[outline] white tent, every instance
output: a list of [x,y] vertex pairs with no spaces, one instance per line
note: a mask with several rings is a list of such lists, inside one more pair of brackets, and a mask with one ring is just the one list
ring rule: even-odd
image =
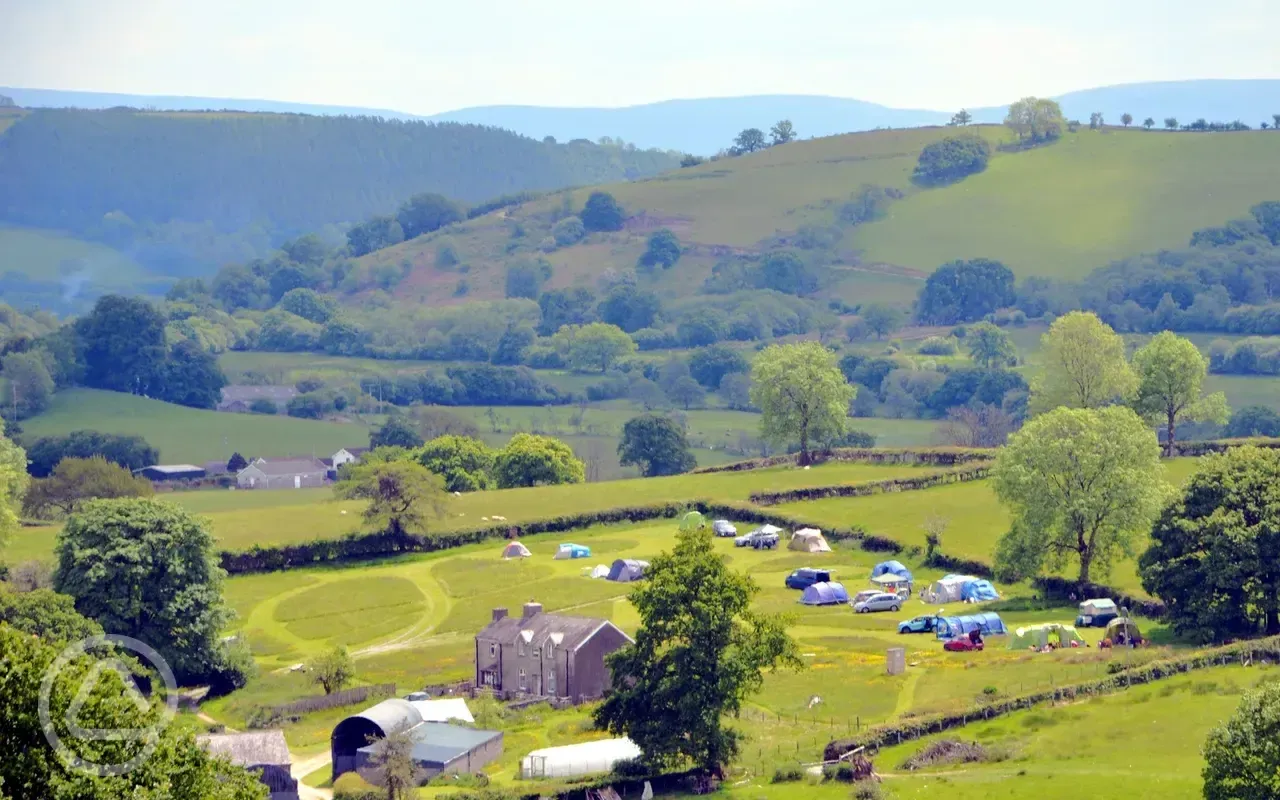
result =
[[923,598],[926,602],[935,603],[958,602],[963,599],[963,589],[965,584],[977,580],[974,576],[950,574],[936,581],[925,591]]
[[515,558],[526,558],[531,556],[531,552],[521,543],[517,541],[512,541],[503,549],[502,558],[506,559]]
[[831,552],[831,548],[819,530],[806,528],[795,532],[788,546],[789,550],[812,553],[823,552]]
[[524,779],[537,778],[565,778],[611,771],[616,762],[637,758],[642,754],[640,748],[627,738],[601,740],[566,746],[546,748],[533,751],[521,760],[520,777]]
[[607,578],[610,572],[610,567],[607,565],[598,565],[589,571],[589,577],[596,579],[602,579]]

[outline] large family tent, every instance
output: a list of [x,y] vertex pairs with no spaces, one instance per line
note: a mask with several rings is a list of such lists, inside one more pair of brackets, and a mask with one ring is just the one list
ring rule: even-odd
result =
[[819,530],[811,528],[806,528],[795,531],[788,546],[789,550],[811,553],[824,552],[831,552],[831,548]]
[[959,602],[963,600],[963,592],[965,584],[979,580],[973,576],[949,574],[934,582],[925,592],[923,599],[927,602],[936,603]]
[[559,560],[585,558],[590,557],[591,552],[588,547],[570,543],[563,543],[559,545],[553,559]]
[[649,566],[648,562],[630,559],[618,559],[613,562],[607,577],[609,581],[624,582],[630,582],[642,579]]
[[899,562],[894,560],[877,563],[873,568],[871,575],[872,580],[882,576],[896,576],[904,579],[908,582],[912,581],[912,574],[909,569]]
[[521,543],[517,541],[511,541],[503,548],[502,555],[502,559],[521,558],[526,558],[531,556],[531,552]]
[[1141,633],[1135,622],[1129,618],[1119,617],[1110,621],[1106,627],[1105,638],[1110,639],[1113,643],[1122,645],[1141,640]]
[[963,584],[961,590],[962,600],[966,602],[981,602],[999,599],[999,595],[990,581],[982,579],[977,579]]
[[1078,633],[1074,627],[1055,623],[1045,623],[1016,628],[1010,636],[1009,643],[1010,649],[1020,650],[1031,649],[1041,649],[1048,644],[1052,644],[1056,647],[1068,647],[1085,645],[1085,641]]
[[973,630],[977,630],[983,635],[996,635],[1008,633],[1007,629],[998,614],[990,612],[971,615],[950,617],[938,617],[935,624],[935,634],[938,639],[949,639],[967,635]]
[[811,585],[804,590],[799,602],[806,605],[827,605],[848,604],[849,596],[844,586],[837,582],[819,582]]

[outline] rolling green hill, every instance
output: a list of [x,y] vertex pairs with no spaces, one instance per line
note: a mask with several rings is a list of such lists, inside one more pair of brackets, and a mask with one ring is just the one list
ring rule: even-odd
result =
[[[1002,260],[1020,276],[1039,275],[1077,279],[1117,258],[1185,245],[1193,231],[1244,214],[1251,205],[1280,193],[1280,136],[1270,131],[1197,134],[1111,128],[1070,133],[1050,146],[1025,151],[996,151],[986,172],[949,186],[924,190],[909,179],[923,146],[956,132],[946,127],[871,132],[796,142],[738,158],[727,158],[629,183],[603,186],[623,205],[630,218],[622,233],[588,235],[582,242],[544,254],[555,270],[548,286],[590,285],[606,268],[633,268],[649,231],[666,226],[677,234],[687,251],[675,268],[658,273],[653,288],[671,298],[684,297],[697,289],[723,255],[757,251],[808,226],[834,227],[836,209],[865,183],[902,191],[882,220],[836,229],[840,241],[829,253],[833,279],[823,291],[852,303],[870,299],[909,302],[927,273],[948,260],[981,256]],[[412,273],[396,290],[405,299],[445,303],[501,297],[505,265],[515,254],[535,254],[561,208],[580,209],[589,191],[581,188],[523,204],[366,256],[365,266],[410,264]],[[435,252],[444,235],[455,246],[461,266],[435,267]],[[978,126],[968,129],[998,146],[1012,135],[1000,126]]]

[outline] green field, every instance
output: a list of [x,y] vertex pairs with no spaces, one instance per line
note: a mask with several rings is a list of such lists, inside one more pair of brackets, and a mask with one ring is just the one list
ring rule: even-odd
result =
[[74,430],[91,429],[107,433],[142,436],[159,450],[162,463],[200,463],[208,460],[226,459],[238,451],[247,458],[258,456],[312,455],[325,458],[343,447],[368,445],[368,429],[362,425],[306,420],[287,417],[224,413],[189,408],[122,393],[77,388],[56,393],[47,412],[22,422],[26,439],[65,434]]
[[[102,288],[133,291],[146,273],[142,267],[122,253],[106,246],[81,240],[56,231],[0,226],[0,275],[10,272],[15,272],[32,279],[44,281],[74,280]],[[0,131],[2,131],[4,118],[0,118]]]

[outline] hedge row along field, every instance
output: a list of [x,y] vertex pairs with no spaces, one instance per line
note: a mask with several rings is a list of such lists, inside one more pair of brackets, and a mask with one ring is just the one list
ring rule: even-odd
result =
[[921,490],[938,486],[983,479],[990,475],[990,464],[983,463],[978,466],[968,466],[920,476],[862,483],[805,488],[776,492],[753,492],[750,496],[750,501],[758,505],[767,506],[833,497],[853,497],[884,493]]
[[[990,461],[994,456],[995,450],[979,448],[940,447],[936,448],[840,448],[814,453],[815,463],[848,461],[882,465],[893,464],[952,467],[977,461]],[[798,455],[790,454],[748,460],[693,469],[689,474],[704,474],[753,470],[786,465],[796,465]]]
[[982,705],[975,705],[962,712],[922,716],[896,723],[877,726],[858,736],[831,741],[823,751],[823,760],[832,761],[858,747],[875,749],[966,725],[970,722],[988,719],[1049,702],[1055,702],[1122,691],[1135,684],[1142,685],[1180,674],[1236,662],[1248,664],[1258,659],[1280,660],[1280,636],[1228,645],[1119,671],[1102,679],[1064,686]]

